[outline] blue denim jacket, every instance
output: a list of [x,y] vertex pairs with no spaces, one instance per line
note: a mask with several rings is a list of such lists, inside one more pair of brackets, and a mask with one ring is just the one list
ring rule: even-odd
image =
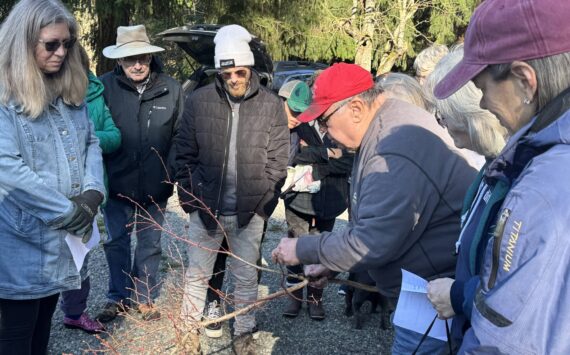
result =
[[64,219],[72,213],[73,206],[69,198],[91,189],[105,193],[103,182],[103,169],[101,151],[85,106],[77,107],[68,106],[60,98],[34,120],[29,119],[17,105],[0,106],[0,299],[36,299],[80,287],[80,276],[73,262],[70,251],[65,242],[66,231],[60,229]]

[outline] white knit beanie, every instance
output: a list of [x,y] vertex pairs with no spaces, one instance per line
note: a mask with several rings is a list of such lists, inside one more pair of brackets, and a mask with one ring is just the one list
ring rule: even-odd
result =
[[222,68],[246,66],[254,66],[254,56],[249,47],[249,43],[252,39],[252,35],[244,28],[238,25],[228,25],[219,29],[214,39],[215,47],[215,55],[214,59],[215,63],[215,68],[219,69]]

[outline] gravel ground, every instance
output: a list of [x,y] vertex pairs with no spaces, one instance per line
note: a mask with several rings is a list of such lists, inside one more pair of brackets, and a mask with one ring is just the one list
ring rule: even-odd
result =
[[[324,303],[328,318],[321,322],[314,321],[309,318],[305,308],[299,317],[292,319],[282,318],[281,313],[287,300],[283,298],[271,301],[256,312],[259,331],[256,343],[260,354],[388,354],[393,336],[392,330],[380,330],[380,318],[378,314],[371,314],[361,331],[353,328],[353,320],[344,315],[344,297],[337,295],[337,285],[331,285],[325,290]],[[103,335],[101,339],[78,330],[65,329],[62,323],[63,315],[59,308],[54,315],[49,350],[49,354],[72,354],[91,353],[107,351],[122,354],[154,354],[171,353],[173,340],[183,333],[174,331],[177,325],[176,316],[179,310],[179,295],[177,295],[179,276],[183,272],[182,259],[184,254],[181,242],[163,234],[162,240],[164,252],[162,267],[164,286],[157,302],[163,315],[161,321],[143,322],[136,313],[131,312],[125,317],[120,317],[108,326],[108,334]],[[92,317],[97,314],[106,301],[105,295],[107,288],[108,272],[102,248],[98,248],[90,255],[91,287],[87,310]],[[264,258],[270,261],[270,254],[286,231],[283,206],[281,203],[270,220],[262,251]],[[225,324],[224,337],[213,340],[202,337],[202,344],[205,354],[232,354],[229,325]],[[176,205],[174,196],[167,210],[167,219],[170,224],[169,229],[180,235],[184,235],[185,220],[183,212]],[[264,272],[260,284],[260,297],[280,290],[281,276],[273,273]],[[342,228],[346,223],[346,214],[338,218],[335,228]]]

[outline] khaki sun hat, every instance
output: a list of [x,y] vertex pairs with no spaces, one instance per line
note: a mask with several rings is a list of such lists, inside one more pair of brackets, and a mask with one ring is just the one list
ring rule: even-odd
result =
[[164,48],[151,45],[144,25],[136,25],[134,26],[119,26],[117,29],[117,36],[116,45],[109,46],[103,49],[103,55],[108,58],[113,59],[117,59],[126,57],[165,51]]

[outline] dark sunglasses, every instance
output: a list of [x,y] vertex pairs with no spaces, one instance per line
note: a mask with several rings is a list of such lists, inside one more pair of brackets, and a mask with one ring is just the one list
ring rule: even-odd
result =
[[317,122],[319,123],[319,126],[324,128],[328,126],[327,122],[329,121],[332,116],[344,106],[347,102],[344,103],[340,105],[334,110],[329,114],[325,116],[324,115],[317,118]]
[[47,42],[41,39],[38,40],[38,42],[43,44],[45,48],[46,51],[50,52],[54,52],[58,50],[62,44],[65,49],[69,49],[73,47],[77,40],[74,36],[70,38],[62,41],[56,40]]
[[121,58],[122,63],[128,67],[136,65],[138,63],[142,65],[149,65],[152,60],[152,56],[149,54],[144,54],[142,55],[131,56],[127,57]]
[[245,78],[247,75],[247,70],[243,69],[232,72],[228,72],[230,71],[224,72],[220,72],[220,75],[224,81],[227,80],[231,79],[233,74],[234,74],[240,78]]

